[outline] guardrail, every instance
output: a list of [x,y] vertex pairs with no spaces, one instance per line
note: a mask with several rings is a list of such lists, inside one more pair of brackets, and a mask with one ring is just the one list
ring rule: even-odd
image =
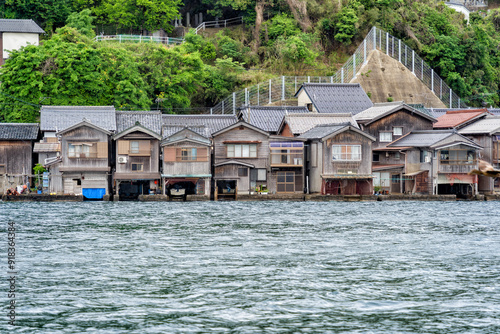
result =
[[184,39],[180,38],[164,37],[151,36],[133,35],[99,35],[94,38],[95,41],[116,41],[120,43],[126,43],[124,42],[133,43],[160,43],[170,45],[178,45],[183,43]]
[[237,18],[233,18],[225,20],[221,20],[209,21],[201,23],[195,30],[196,35],[200,30],[204,30],[207,28],[223,28],[234,25],[238,25],[243,24],[243,17],[235,17]]

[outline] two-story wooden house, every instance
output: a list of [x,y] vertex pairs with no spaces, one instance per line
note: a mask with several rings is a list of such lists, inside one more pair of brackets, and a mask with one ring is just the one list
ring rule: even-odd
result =
[[164,126],[164,138],[161,143],[163,158],[162,180],[163,192],[171,197],[178,196],[195,198],[199,197],[209,199],[211,190],[211,142],[207,134],[207,128],[203,127],[187,128],[183,128],[170,134]]
[[105,195],[110,195],[110,189],[111,172],[110,165],[110,137],[112,133],[105,129],[91,123],[85,119],[83,121],[58,132],[56,136],[60,137],[61,145],[61,156],[58,165],[58,170],[61,175],[62,189],[64,194],[69,194],[82,195],[87,199],[103,199]]
[[[496,169],[500,169],[500,116],[487,116],[469,125],[458,130],[458,133],[465,136],[484,148],[480,153],[480,159],[484,160],[492,164]],[[500,178],[493,179],[493,178],[480,175],[478,182],[478,188],[479,192],[483,193],[500,192]]]
[[32,156],[33,142],[38,139],[39,131],[39,125],[35,123],[0,123],[0,194],[3,194],[7,189],[21,185],[32,185],[33,187],[31,176],[33,173],[33,161]]
[[116,166],[113,175],[115,194],[114,201],[118,198],[121,200],[132,199],[136,199],[141,195],[145,195],[154,194],[159,192],[161,179],[159,166],[160,156],[160,145],[161,135],[143,126],[138,121],[135,125],[118,133],[112,137],[115,142],[116,152]]
[[398,149],[404,157],[405,163],[404,178],[397,177],[400,187],[409,193],[432,194],[454,194],[458,196],[468,196],[477,194],[477,185],[478,179],[477,175],[468,175],[473,169],[477,169],[477,160],[478,154],[482,147],[476,144],[471,140],[457,133],[453,130],[428,130],[426,131],[414,131],[388,145],[391,148]]
[[371,195],[373,190],[371,158],[372,154],[372,143],[376,138],[347,123],[341,124],[319,125],[302,134],[298,138],[306,139],[309,147],[307,166],[309,185],[309,192],[314,193],[320,193],[324,195]]
[[358,123],[362,131],[376,138],[375,142],[373,143],[372,170],[374,177],[374,187],[380,188],[381,193],[404,193],[403,183],[405,166],[405,158],[400,149],[396,147],[392,147],[388,145],[392,142],[415,130],[432,130],[436,119],[420,110],[411,107],[401,102],[390,102],[386,103],[377,103],[372,107],[353,116]]
[[243,121],[240,121],[236,123],[218,131],[212,134],[213,138],[214,152],[214,170],[215,192],[216,198],[227,197],[235,198],[237,194],[249,194],[263,187],[267,188],[269,168],[269,133]]

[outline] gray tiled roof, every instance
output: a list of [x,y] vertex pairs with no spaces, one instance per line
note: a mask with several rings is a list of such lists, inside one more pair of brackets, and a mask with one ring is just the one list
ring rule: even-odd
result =
[[309,130],[318,125],[323,124],[339,124],[350,123],[353,127],[358,128],[359,127],[354,119],[351,114],[329,114],[307,113],[300,113],[296,114],[289,114],[285,116],[285,120],[290,128],[290,129],[294,135],[301,134]]
[[251,106],[240,110],[243,120],[266,131],[271,132],[277,133],[282,123],[284,116],[288,114],[295,113],[308,113],[306,106],[300,107],[295,106],[291,107],[284,106],[276,107]]
[[36,140],[38,136],[39,130],[39,123],[0,123],[0,140]]
[[144,127],[149,129],[159,134],[161,133],[162,115],[160,111],[116,111],[116,121],[117,133],[118,133],[133,126],[138,122]]
[[396,102],[376,103],[372,107],[365,110],[353,116],[356,121],[361,122],[369,122],[375,119],[381,118],[394,112],[401,109],[405,108],[428,119],[433,119],[434,117],[429,114],[413,108],[405,104],[401,100]]
[[473,134],[492,134],[500,132],[500,116],[488,116],[475,122],[457,131],[462,135]]
[[297,96],[301,90],[304,90],[309,98],[312,102],[319,113],[349,113],[356,114],[364,110],[373,106],[373,104],[359,83],[351,84],[338,84],[316,83],[304,83],[295,96]]
[[40,125],[41,131],[60,131],[80,122],[85,118],[90,122],[109,131],[116,131],[116,118],[114,106],[42,106],[41,110]]
[[193,126],[185,127],[187,126],[168,125],[164,125],[162,129],[162,138],[166,138],[181,131],[186,128],[187,128],[207,138],[211,137],[210,136],[209,130],[206,126],[202,125],[198,126]]
[[429,147],[450,136],[453,135],[453,130],[430,130],[426,131],[414,131],[407,135],[403,137],[388,145],[388,147]]
[[13,19],[0,19],[0,32],[7,32],[30,33],[35,33],[42,34],[46,32],[41,28],[31,19],[27,20]]
[[237,122],[237,117],[234,115],[179,115],[164,114],[162,117],[162,122],[163,126],[180,126],[184,127],[199,126],[203,126],[203,125],[207,127],[210,135]]
[[331,125],[325,124],[319,125],[307,131],[299,136],[298,138],[313,139],[320,139],[325,137],[347,126],[352,125],[349,123],[345,123],[343,124],[339,124]]

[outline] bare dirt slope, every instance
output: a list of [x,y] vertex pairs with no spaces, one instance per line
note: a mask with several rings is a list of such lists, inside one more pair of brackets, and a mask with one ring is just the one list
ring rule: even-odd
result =
[[372,102],[387,102],[389,97],[396,101],[403,101],[409,104],[422,104],[426,107],[441,108],[446,108],[443,102],[413,74],[402,64],[378,50],[372,50],[367,59],[367,63],[361,67],[356,76],[350,83],[360,83],[364,90],[371,95]]

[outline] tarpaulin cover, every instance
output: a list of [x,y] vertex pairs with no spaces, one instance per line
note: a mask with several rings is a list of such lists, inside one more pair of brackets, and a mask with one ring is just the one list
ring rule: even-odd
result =
[[82,193],[85,198],[92,199],[102,199],[105,194],[106,193],[105,188],[83,188],[82,191]]

